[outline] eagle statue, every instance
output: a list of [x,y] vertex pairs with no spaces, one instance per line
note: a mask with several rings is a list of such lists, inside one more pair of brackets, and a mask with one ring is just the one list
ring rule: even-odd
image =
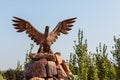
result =
[[12,25],[16,27],[13,28],[17,29],[17,32],[23,32],[25,31],[31,39],[32,40],[38,45],[40,45],[40,47],[38,51],[39,54],[41,51],[45,52],[49,52],[51,50],[50,47],[56,40],[61,33],[64,34],[68,34],[68,31],[71,30],[72,26],[73,28],[73,23],[74,23],[76,18],[72,18],[64,20],[59,22],[55,28],[49,33],[49,26],[46,26],[45,29],[44,33],[39,32],[39,31],[32,26],[31,23],[25,20],[14,16],[13,18],[15,19],[11,20],[15,23]]

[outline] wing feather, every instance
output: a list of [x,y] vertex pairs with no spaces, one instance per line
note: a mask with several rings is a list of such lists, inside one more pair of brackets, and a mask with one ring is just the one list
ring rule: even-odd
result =
[[23,19],[16,17],[14,17],[14,20],[11,20],[14,22],[13,27],[14,25],[16,30],[17,28],[17,32],[21,32],[25,31],[27,33],[25,34],[29,34],[28,35],[31,39],[32,40],[35,42],[36,42],[37,46],[39,44],[41,44],[41,39],[43,35],[42,33],[37,30],[27,21]]
[[69,32],[73,26],[73,22],[74,23],[76,18],[69,18],[71,19],[64,20],[58,23],[57,25],[53,30],[48,36],[48,38],[47,38],[50,45],[54,43],[58,37],[58,35],[59,37],[61,33],[66,34],[68,34],[68,30]]

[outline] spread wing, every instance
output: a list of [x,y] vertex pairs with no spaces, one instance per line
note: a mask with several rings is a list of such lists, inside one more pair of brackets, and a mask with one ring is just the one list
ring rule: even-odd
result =
[[16,30],[17,28],[17,32],[21,32],[25,31],[26,33],[26,35],[27,33],[29,37],[35,42],[36,42],[37,46],[39,44],[41,44],[41,39],[43,35],[42,33],[38,31],[27,21],[23,19],[16,17],[14,17],[14,20],[11,20],[15,23],[13,24],[15,27]]
[[48,38],[47,38],[50,45],[54,43],[52,42],[55,42],[58,37],[61,33],[66,34],[68,34],[68,31],[72,30],[71,29],[72,26],[73,28],[73,23],[74,23],[76,18],[71,18],[69,19],[64,20],[60,22],[59,22],[55,28],[53,30],[48,36]]

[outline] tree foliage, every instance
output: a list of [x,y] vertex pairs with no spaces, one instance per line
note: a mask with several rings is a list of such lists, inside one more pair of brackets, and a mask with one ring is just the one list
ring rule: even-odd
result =
[[[93,52],[88,52],[88,47],[86,38],[85,40],[83,36],[83,31],[79,30],[78,33],[78,40],[73,42],[75,43],[74,47],[75,53],[71,53],[70,56],[69,63],[68,61],[69,65],[69,66],[71,70],[74,75],[78,75],[79,79],[78,80],[82,79],[83,80],[119,80],[120,78],[119,73],[120,75],[120,38],[118,38],[118,39],[114,37],[114,43],[115,41],[114,50],[111,51],[113,55],[113,57],[114,63],[108,56],[107,49],[107,45],[105,44],[102,45],[100,42],[98,47],[96,47],[96,52],[92,53]],[[109,54],[111,54],[110,52]]]

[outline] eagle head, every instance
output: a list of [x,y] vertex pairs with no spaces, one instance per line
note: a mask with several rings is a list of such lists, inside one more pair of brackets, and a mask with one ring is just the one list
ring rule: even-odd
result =
[[49,32],[49,26],[46,26],[44,34],[47,39]]

